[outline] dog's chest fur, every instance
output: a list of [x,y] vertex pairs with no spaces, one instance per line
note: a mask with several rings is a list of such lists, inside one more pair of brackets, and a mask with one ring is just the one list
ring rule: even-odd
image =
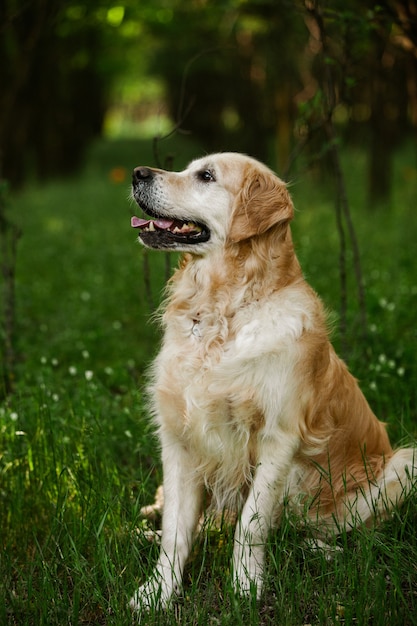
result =
[[205,318],[197,322],[190,318],[183,329],[183,334],[166,342],[157,359],[158,377],[155,381],[154,392],[155,417],[159,425],[161,435],[180,443],[190,453],[203,481],[212,493],[216,509],[221,510],[226,506],[235,508],[241,489],[250,483],[257,456],[256,434],[262,426],[262,416],[256,407],[249,389],[247,398],[234,399],[232,394],[216,389],[216,372],[221,370],[222,360],[229,341],[223,342],[225,320],[219,321],[217,333]]
[[[208,294],[203,285],[193,290],[188,281],[178,281],[166,309],[164,317],[165,332],[162,348],[154,364],[151,394],[154,415],[162,437],[167,437],[181,443],[197,461],[202,478],[212,491],[219,507],[229,504],[242,486],[248,485],[257,462],[258,438],[263,429],[272,430],[272,424],[265,423],[265,412],[257,399],[258,381],[252,378],[254,370],[263,379],[266,374],[259,368],[253,368],[252,360],[261,358],[269,369],[273,368],[276,379],[277,409],[290,373],[289,363],[293,363],[294,341],[302,334],[307,316],[302,307],[294,313],[291,303],[291,290],[283,291],[282,295],[258,300],[244,287],[227,293],[219,287]],[[271,359],[265,358],[265,353],[273,347]]]

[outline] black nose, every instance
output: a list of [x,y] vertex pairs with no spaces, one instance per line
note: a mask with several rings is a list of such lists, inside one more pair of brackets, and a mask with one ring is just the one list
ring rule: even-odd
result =
[[133,179],[133,183],[142,181],[145,182],[150,182],[153,178],[154,175],[151,169],[147,167],[146,167],[141,166],[134,169],[132,179]]

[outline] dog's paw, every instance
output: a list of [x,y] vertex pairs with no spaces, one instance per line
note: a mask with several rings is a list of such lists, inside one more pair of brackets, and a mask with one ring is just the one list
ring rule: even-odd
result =
[[258,600],[261,595],[263,585],[264,557],[264,546],[260,541],[257,543],[249,543],[238,538],[235,542],[232,566],[234,592],[241,596],[254,598],[254,595]]
[[235,569],[233,580],[233,587],[236,594],[242,597],[255,597],[259,600],[261,595],[263,582],[261,573],[257,572],[250,576],[247,569],[241,565]]
[[173,595],[164,590],[163,585],[155,581],[148,581],[137,590],[129,602],[130,609],[135,613],[147,612],[151,610],[161,610],[166,609],[169,603],[171,595]]
[[148,612],[151,610],[165,610],[169,605],[174,595],[178,595],[180,591],[177,585],[169,583],[158,577],[154,577],[141,586],[139,588],[130,600],[129,605],[131,611],[135,613]]

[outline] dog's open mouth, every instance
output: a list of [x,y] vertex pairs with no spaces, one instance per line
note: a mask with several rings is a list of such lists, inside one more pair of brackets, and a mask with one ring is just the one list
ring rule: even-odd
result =
[[186,244],[194,244],[206,242],[210,238],[210,233],[206,226],[202,224],[190,221],[184,221],[176,219],[170,219],[159,217],[152,219],[133,216],[131,219],[131,226],[139,230],[139,236],[145,244],[154,247],[169,247],[171,243]]

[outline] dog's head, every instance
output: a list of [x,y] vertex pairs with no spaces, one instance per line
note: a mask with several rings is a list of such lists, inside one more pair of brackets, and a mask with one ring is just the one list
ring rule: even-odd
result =
[[267,167],[254,159],[237,153],[219,153],[193,161],[184,171],[178,173],[147,167],[136,167],[133,173],[132,195],[147,217],[132,217],[132,227],[139,229],[139,238],[147,247],[191,252],[200,255],[207,253],[211,248],[235,244],[263,234],[273,228],[283,229],[293,217],[293,206],[285,184]]

